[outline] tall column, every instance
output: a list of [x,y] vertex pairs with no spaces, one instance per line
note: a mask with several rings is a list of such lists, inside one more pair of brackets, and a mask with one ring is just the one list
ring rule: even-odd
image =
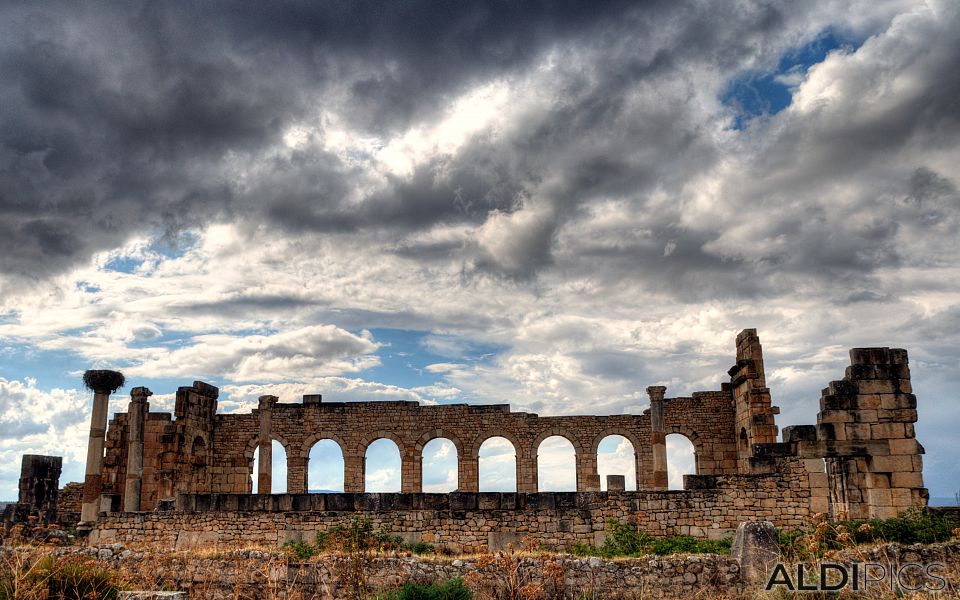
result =
[[99,511],[99,506],[102,487],[102,471],[104,452],[104,443],[107,424],[109,395],[125,384],[125,378],[120,372],[105,370],[87,370],[83,378],[85,386],[94,392],[93,405],[90,428],[81,514],[81,521],[86,522],[96,521]]
[[136,387],[131,390],[131,400],[128,407],[127,419],[128,423],[127,465],[123,508],[125,512],[138,512],[141,507],[141,496],[143,465],[144,433],[145,414],[150,410],[147,398],[153,394],[147,387]]
[[664,386],[648,386],[646,390],[650,399],[651,437],[651,442],[653,458],[653,489],[667,489],[668,481],[665,438],[663,401],[666,389]]
[[258,494],[272,494],[272,408],[278,400],[277,396],[265,395],[259,397],[259,415],[260,419],[259,446],[258,489]]

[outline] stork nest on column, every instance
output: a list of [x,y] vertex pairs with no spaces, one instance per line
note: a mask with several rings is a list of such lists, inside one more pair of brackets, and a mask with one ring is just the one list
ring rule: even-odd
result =
[[84,385],[90,390],[96,393],[103,393],[110,394],[125,385],[125,378],[123,374],[119,372],[110,370],[87,370],[83,376]]

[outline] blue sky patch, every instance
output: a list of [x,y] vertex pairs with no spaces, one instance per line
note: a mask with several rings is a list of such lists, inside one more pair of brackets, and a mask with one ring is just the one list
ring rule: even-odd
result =
[[732,129],[743,130],[751,120],[757,117],[775,115],[791,104],[794,84],[791,79],[804,77],[810,67],[823,61],[830,52],[839,49],[848,52],[853,52],[861,46],[865,39],[857,39],[842,35],[831,29],[828,29],[806,44],[790,51],[782,55],[775,71],[769,72],[750,71],[742,74],[731,82],[721,96],[721,101],[735,111]]

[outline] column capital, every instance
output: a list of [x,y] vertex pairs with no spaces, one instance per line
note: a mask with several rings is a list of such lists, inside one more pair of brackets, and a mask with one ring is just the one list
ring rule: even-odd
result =
[[666,387],[664,386],[649,386],[645,389],[651,401],[662,401],[665,395]]
[[279,399],[277,396],[269,395],[264,395],[259,397],[259,402],[258,407],[260,411],[268,410],[272,410],[273,406],[277,403]]

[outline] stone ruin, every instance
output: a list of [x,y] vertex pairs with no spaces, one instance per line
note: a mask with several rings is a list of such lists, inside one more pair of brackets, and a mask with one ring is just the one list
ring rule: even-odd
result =
[[2,515],[5,535],[15,524],[31,524],[42,527],[59,524],[62,516],[76,524],[78,515],[63,515],[58,513],[59,480],[62,468],[62,458],[57,456],[23,455],[21,462],[21,473],[19,481],[18,499],[17,503],[5,506]]
[[[769,521],[778,527],[796,527],[815,512],[851,518],[890,517],[913,505],[926,505],[928,496],[922,480],[922,448],[914,436],[917,401],[912,391],[906,350],[886,348],[853,348],[845,375],[823,390],[816,425],[786,427],[778,443],[777,413],[766,385],[762,349],[756,330],[747,328],[736,337],[736,363],[719,390],[696,392],[690,397],[666,398],[664,386],[649,386],[650,408],[641,414],[545,417],[511,411],[509,405],[420,405],[415,402],[324,402],[320,395],[304,395],[302,403],[280,403],[275,396],[261,396],[258,407],[247,414],[217,414],[218,388],[202,382],[177,389],[174,413],[150,412],[148,388],[133,387],[128,410],[107,423],[107,401],[114,388],[95,389],[91,438],[83,496],[83,519],[100,540],[185,544],[300,539],[360,512],[408,537],[479,551],[523,535],[564,548],[578,541],[597,542],[609,517],[626,518],[654,534],[680,533],[713,538],[729,536],[741,521]],[[550,436],[566,437],[575,449],[576,493],[538,493],[537,448]],[[506,437],[516,451],[516,493],[479,492],[479,450],[490,437]],[[448,438],[457,449],[459,489],[451,494],[422,494],[422,451],[433,438]],[[400,494],[364,494],[366,449],[381,437],[395,441],[401,456]],[[341,447],[344,464],[344,494],[309,494],[306,481],[311,446],[328,438]],[[607,493],[601,491],[597,462],[598,444],[608,435],[622,435],[634,445],[637,491],[625,492],[622,477],[612,476]],[[694,444],[696,473],[684,476],[684,490],[667,491],[666,435],[680,433]],[[287,455],[287,493],[271,495],[272,441],[282,443]],[[254,474],[254,451],[259,449],[259,472]],[[259,494],[251,494],[253,477],[258,479]]]

